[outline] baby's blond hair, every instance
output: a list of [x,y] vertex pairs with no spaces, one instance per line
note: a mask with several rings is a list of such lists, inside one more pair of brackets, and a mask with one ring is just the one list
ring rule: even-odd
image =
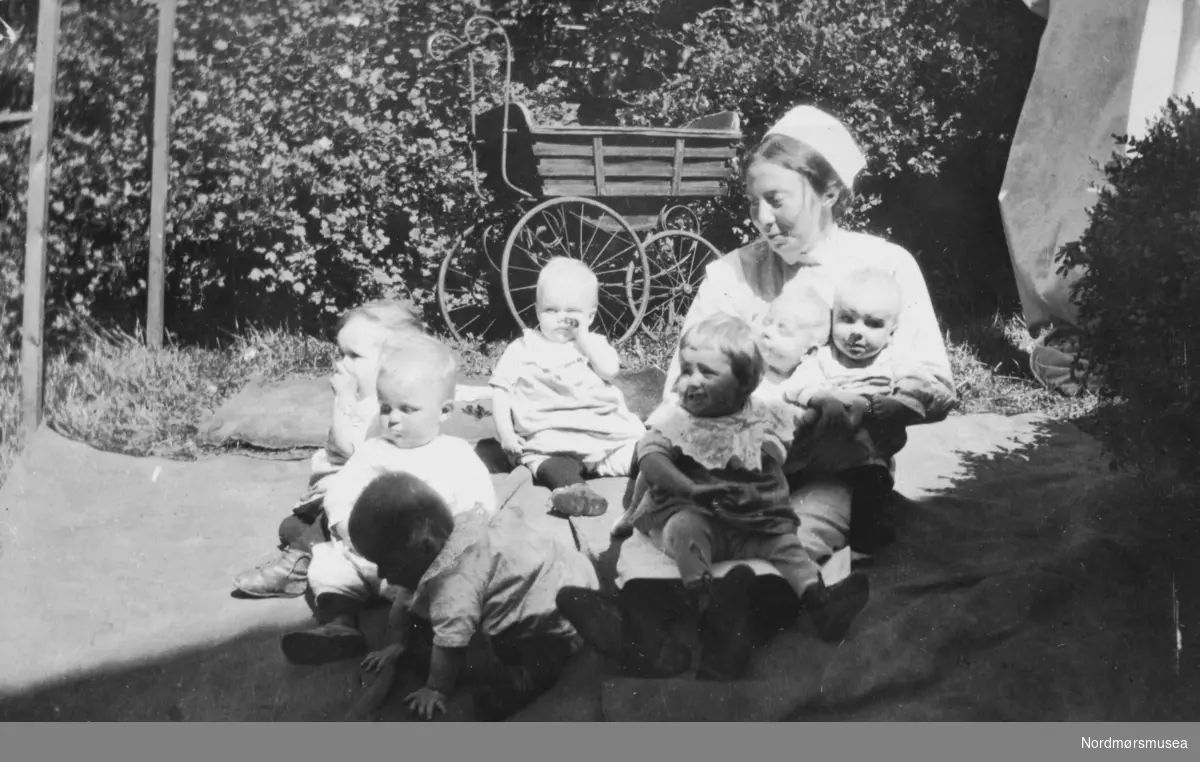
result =
[[537,285],[537,297],[540,302],[543,298],[545,290],[553,284],[569,281],[587,287],[594,296],[598,300],[599,284],[598,278],[590,268],[582,261],[563,256],[557,256],[550,259],[542,269],[539,274]]
[[421,333],[403,333],[393,337],[384,344],[378,382],[379,386],[384,386],[390,379],[415,374],[441,391],[443,400],[453,400],[459,364],[457,354],[449,347],[434,337]]
[[835,307],[849,292],[856,295],[869,294],[876,299],[878,304],[886,308],[890,316],[897,320],[903,307],[903,292],[894,275],[880,268],[867,267],[853,271],[840,281],[835,293]]
[[342,315],[336,328],[340,331],[354,318],[362,318],[380,326],[390,333],[399,333],[410,331],[424,332],[427,328],[418,314],[415,306],[410,301],[387,298],[370,301],[350,309]]
[[770,305],[769,312],[777,318],[784,316],[794,317],[803,319],[807,322],[820,322],[827,325],[831,322],[831,307],[814,287],[805,285],[791,290],[785,289]]

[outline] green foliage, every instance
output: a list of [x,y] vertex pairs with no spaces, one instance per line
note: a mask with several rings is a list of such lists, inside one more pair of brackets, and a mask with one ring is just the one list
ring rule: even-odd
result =
[[[424,40],[435,30],[459,34],[476,5],[463,0],[250,0],[233,6],[213,0],[187,0],[178,7],[173,93],[168,245],[168,327],[186,338],[211,338],[216,329],[269,321],[313,329],[354,303],[385,293],[412,297],[437,320],[432,304],[437,266],[460,232],[479,219],[492,201],[475,197],[468,170],[466,80],[461,59],[437,66],[424,55]],[[1000,65],[986,27],[988,0],[812,0],[800,3],[628,0],[597,2],[496,1],[490,4],[511,34],[516,52],[514,96],[545,121],[619,118],[634,124],[674,125],[721,108],[742,113],[749,144],[789,105],[812,101],[848,119],[870,157],[869,178],[934,173],[963,140],[986,129],[962,111],[996,83]],[[52,329],[68,330],[83,313],[130,329],[145,309],[150,190],[150,160],[157,4],[151,0],[116,0],[64,8],[52,159],[48,305]],[[10,337],[18,304],[28,164],[28,129],[0,131],[0,310]],[[32,25],[17,45],[0,53],[0,104],[26,107],[32,83]],[[718,246],[734,246],[749,235],[740,191],[709,207],[706,216]],[[490,45],[481,70],[485,106],[498,98],[499,45]],[[855,224],[875,203],[868,195]]]
[[[523,69],[536,77],[556,76],[579,100],[600,102],[595,110],[603,119],[605,107],[625,124],[676,125],[717,110],[735,110],[742,116],[748,151],[776,118],[793,105],[809,102],[838,115],[852,128],[869,160],[859,185],[863,197],[846,222],[852,227],[891,228],[905,245],[948,251],[935,265],[949,272],[947,286],[961,281],[962,267],[979,269],[978,241],[970,240],[978,218],[955,231],[951,219],[913,224],[912,220],[935,212],[904,196],[913,190],[895,182],[935,176],[951,165],[971,181],[948,192],[961,205],[994,208],[1007,154],[1032,69],[1042,22],[1020,4],[981,0],[809,0],[802,2],[727,2],[671,0],[610,0],[594,3],[513,0],[493,4],[519,24],[512,31],[517,51],[543,51]],[[706,210],[711,235],[722,248],[740,244],[753,235],[737,186],[731,196]],[[993,228],[1000,264],[1008,266],[1001,231]],[[1010,269],[998,275],[1011,281]]]
[[1064,247],[1058,255],[1061,275],[1073,269],[1082,274],[1071,290],[1086,329],[1082,353],[1100,372],[1106,397],[1127,400],[1130,414],[1123,435],[1158,446],[1182,446],[1192,457],[1200,453],[1200,325],[1200,207],[1200,111],[1190,100],[1170,102],[1158,120],[1141,139],[1122,138],[1123,149],[1104,167],[1107,181],[1090,213],[1090,225],[1079,240]]

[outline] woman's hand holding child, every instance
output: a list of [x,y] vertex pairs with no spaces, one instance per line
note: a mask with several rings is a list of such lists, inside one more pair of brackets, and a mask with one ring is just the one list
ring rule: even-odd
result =
[[831,391],[820,391],[811,396],[809,406],[820,411],[820,418],[816,424],[816,435],[821,438],[834,438],[851,435],[861,424],[870,407],[870,401],[859,395],[843,396]]
[[868,406],[870,411],[869,422],[875,425],[884,426],[892,425],[907,426],[920,420],[921,416],[909,405],[892,395],[883,395],[875,398],[874,404]]

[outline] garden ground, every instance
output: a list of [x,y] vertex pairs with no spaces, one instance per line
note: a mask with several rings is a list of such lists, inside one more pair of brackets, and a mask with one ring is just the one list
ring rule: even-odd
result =
[[[149,350],[138,337],[94,327],[84,331],[70,349],[49,353],[46,372],[45,419],[51,428],[69,438],[108,452],[185,459],[211,457],[224,451],[197,443],[197,427],[201,419],[258,375],[271,382],[294,376],[320,376],[331,372],[335,349],[329,341],[282,331],[247,330],[212,349],[169,345],[158,351]],[[1080,419],[1097,409],[1096,397],[1067,398],[1042,388],[1029,373],[1027,350],[1032,340],[1018,318],[998,316],[968,321],[945,331],[959,396],[957,413],[996,413],[1009,415],[1036,411],[1059,419]],[[14,352],[0,359],[0,486],[21,446],[19,356]],[[653,339],[638,335],[618,346],[624,368],[666,367],[676,336]],[[462,357],[462,369],[474,378],[486,378],[504,346],[454,342]]]
[[[1065,399],[1038,388],[1025,371],[1020,323],[996,318],[947,332],[961,403],[951,420],[914,430],[897,472],[906,501],[897,514],[901,540],[876,558],[871,568],[873,599],[850,640],[835,647],[816,643],[802,619],[760,652],[750,681],[717,687],[686,678],[654,682],[611,677],[593,654],[577,661],[554,692],[521,716],[528,720],[1001,719],[1151,720],[1193,717],[1198,659],[1180,637],[1196,619],[1196,523],[1184,502],[1157,500],[1136,478],[1113,469],[1098,443],[1072,424],[1096,410],[1095,398]],[[230,597],[225,579],[267,553],[280,511],[305,477],[305,461],[250,458],[197,443],[200,418],[259,374],[270,379],[327,374],[332,358],[327,343],[278,332],[247,332],[219,350],[172,347],[152,353],[133,337],[94,331],[70,353],[54,355],[49,365],[47,418],[54,430],[41,429],[6,486],[0,572],[7,580],[4,609],[38,614],[9,618],[0,628],[27,658],[0,672],[0,720],[337,720],[365,690],[363,677],[352,663],[305,670],[287,665],[278,652],[278,634],[308,621],[300,601],[239,601]],[[569,532],[612,575],[632,554],[608,543],[606,519],[573,522]],[[619,347],[626,367],[663,364],[673,339],[636,340]],[[466,373],[483,382],[499,347],[461,346]],[[513,499],[534,523],[546,525],[544,490],[525,484]],[[381,712],[385,719],[406,719],[395,691]],[[447,719],[472,719],[469,705],[458,701]],[[7,432],[15,431],[17,403],[9,398]],[[757,598],[778,604],[768,587]],[[546,531],[568,531],[557,519]]]

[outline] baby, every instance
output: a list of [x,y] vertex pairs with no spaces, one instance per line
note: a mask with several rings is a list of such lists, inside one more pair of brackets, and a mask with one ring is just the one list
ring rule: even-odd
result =
[[456,514],[442,499],[441,494],[407,473],[382,477],[367,488],[349,516],[349,535],[355,547],[378,568],[380,576],[399,589],[389,617],[390,647],[367,658],[367,668],[381,668],[411,648],[409,633],[426,622],[432,627],[432,649],[426,685],[404,698],[413,711],[428,720],[439,710],[444,712],[464,667],[467,645],[478,631],[486,634],[504,668],[488,677],[474,696],[476,709],[484,720],[499,720],[511,715],[551,687],[582,642],[571,625],[556,609],[555,596],[565,585],[592,590],[600,584],[591,561],[573,546],[529,528],[520,512],[506,509],[492,516],[481,510]]
[[802,363],[783,387],[783,395],[788,401],[821,411],[822,416],[843,419],[850,429],[856,429],[869,408],[871,399],[878,395],[891,395],[923,414],[924,409],[918,400],[904,393],[904,379],[912,377],[916,370],[904,370],[899,360],[888,349],[898,325],[904,299],[901,288],[892,275],[880,269],[869,268],[853,272],[836,286],[832,311],[832,343],[818,349],[812,362]]
[[781,297],[772,302],[762,324],[757,343],[764,360],[764,376],[757,393],[781,392],[782,388],[804,361],[812,358],[817,351],[829,341],[831,326],[830,307],[813,288],[807,287]]
[[347,521],[358,498],[376,477],[390,473],[409,473],[419,477],[441,496],[450,512],[456,514],[477,509],[489,514],[496,511],[495,493],[488,470],[467,441],[440,433],[442,423],[453,407],[457,361],[452,351],[438,340],[421,333],[394,338],[385,345],[377,381],[380,434],[359,445],[342,469],[331,477],[323,500],[332,541],[314,545],[308,574],[318,626],[311,630],[286,634],[281,646],[289,661],[301,664],[318,664],[359,655],[367,650],[366,638],[357,627],[357,615],[375,596],[393,597],[396,592],[385,587],[374,564],[362,556],[348,534]]
[[586,485],[585,476],[622,476],[629,475],[636,445],[646,428],[628,408],[620,390],[611,383],[619,371],[618,354],[604,337],[588,330],[598,309],[598,280],[583,262],[563,257],[552,258],[540,272],[537,284],[538,331],[528,330],[504,351],[489,382],[494,391],[493,408],[499,441],[512,460],[530,468],[537,483],[552,489],[551,508],[560,514],[596,516],[607,511],[606,501]]
[[[674,389],[679,399],[665,402],[647,421],[650,429],[638,446],[638,467],[647,489],[635,491],[634,524],[672,557],[700,615],[702,654],[696,677],[708,679],[737,679],[749,668],[748,587],[755,575],[748,566],[737,566],[716,582],[711,575],[714,562],[739,559],[763,559],[773,563],[798,596],[823,640],[839,640],[869,599],[868,580],[858,572],[828,588],[799,534],[800,522],[791,505],[788,484],[782,468],[794,433],[794,420],[782,404],[753,396],[765,370],[752,327],[738,318],[723,315],[704,320],[686,331],[680,342],[680,375]],[[594,612],[613,608],[600,594],[568,592],[559,602],[583,636],[603,652],[623,653],[611,636],[623,628],[590,626],[599,620]],[[663,645],[661,637],[651,650],[661,655],[660,665],[680,667],[679,649]]]
[[309,488],[279,526],[280,554],[261,566],[241,573],[234,578],[234,586],[243,594],[256,598],[301,596],[308,587],[307,576],[313,546],[328,539],[323,503],[330,476],[340,470],[350,456],[367,437],[370,426],[378,421],[378,401],[375,388],[383,345],[390,337],[423,331],[424,327],[409,303],[384,298],[364,304],[347,311],[339,321],[336,343],[339,355],[332,380],[334,394],[330,428],[326,446],[313,455]]

